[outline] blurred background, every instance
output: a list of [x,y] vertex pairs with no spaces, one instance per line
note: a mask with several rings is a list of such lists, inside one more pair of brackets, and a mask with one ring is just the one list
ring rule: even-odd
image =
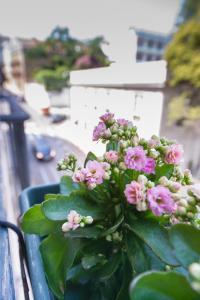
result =
[[[56,170],[57,161],[63,158],[64,154],[75,153],[81,165],[86,154],[90,149],[100,155],[103,149],[101,145],[92,143],[92,130],[98,121],[98,117],[106,111],[114,112],[116,116],[133,120],[141,136],[148,138],[153,134],[161,135],[178,141],[183,144],[185,151],[185,160],[182,166],[191,168],[195,178],[200,178],[200,0],[127,0],[123,1],[117,0],[77,0],[41,1],[37,0],[5,1],[1,0],[0,35],[0,195],[4,193],[2,213],[6,211],[8,218],[15,223],[20,213],[17,198],[20,191],[30,185],[58,182],[60,175]],[[18,299],[23,299],[19,289]],[[16,274],[15,282],[19,280]]]

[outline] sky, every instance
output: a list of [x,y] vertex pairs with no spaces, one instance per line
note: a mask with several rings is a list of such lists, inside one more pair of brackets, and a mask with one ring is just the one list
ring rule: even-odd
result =
[[98,35],[103,35],[112,34],[117,35],[121,28],[126,28],[134,26],[148,30],[167,33],[171,30],[176,15],[178,10],[179,0],[0,0],[1,9],[0,22],[0,34],[12,37],[27,37],[25,38],[35,37],[39,39],[45,39],[56,25],[67,26],[70,30],[70,34],[74,37],[82,39],[91,38]]

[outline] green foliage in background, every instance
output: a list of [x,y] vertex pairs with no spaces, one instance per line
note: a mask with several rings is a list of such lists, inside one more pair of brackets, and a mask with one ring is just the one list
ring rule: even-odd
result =
[[34,79],[39,82],[44,84],[48,90],[60,90],[67,85],[69,70],[78,69],[77,60],[82,57],[85,56],[89,57],[90,65],[81,64],[81,68],[89,68],[109,65],[107,58],[101,49],[101,45],[104,41],[104,37],[98,37],[84,42],[70,37],[68,28],[64,28],[56,27],[45,41],[36,43],[37,44],[32,47],[25,49],[25,56],[27,64],[27,73],[30,80]]
[[65,85],[66,87],[66,81],[67,83],[69,77],[69,73],[66,68],[67,67],[59,67],[54,70],[48,69],[42,69],[37,72],[34,77],[36,81],[44,85],[49,91],[54,90],[60,91]]
[[170,75],[169,81],[170,85],[175,86],[182,83],[187,83],[195,88],[200,88],[200,23],[199,19],[195,18],[186,23],[181,26],[179,30],[174,36],[171,42],[167,48],[165,55],[166,61],[167,59]]

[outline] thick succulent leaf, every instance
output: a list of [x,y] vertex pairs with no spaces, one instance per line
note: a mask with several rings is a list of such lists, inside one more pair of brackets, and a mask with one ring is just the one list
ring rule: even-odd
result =
[[65,221],[67,218],[68,213],[69,214],[70,210],[75,210],[80,214],[84,216],[90,215],[91,216],[95,219],[99,219],[103,217],[103,210],[96,205],[95,205],[90,201],[79,195],[73,194],[69,195],[71,196],[58,195],[57,199],[54,199],[46,201],[42,203],[42,209],[46,217],[51,220],[56,220]]
[[168,178],[170,178],[172,176],[174,169],[174,165],[168,164],[164,164],[161,166],[157,166],[156,169],[156,179],[158,180],[160,177],[165,176]]
[[61,229],[61,223],[52,221],[46,218],[42,211],[41,206],[41,204],[37,204],[32,207],[24,214],[21,222],[21,226],[24,232],[31,234],[37,234],[41,236],[43,236],[53,232]]
[[67,271],[72,265],[76,256],[77,252],[79,251],[80,241],[78,240],[72,240],[66,239],[61,235],[49,235],[49,237],[42,241],[40,246],[40,250],[43,262],[45,273],[50,287],[55,295],[60,299],[64,298],[65,287],[65,283]]
[[131,300],[200,300],[200,295],[192,289],[189,283],[186,278],[182,275],[178,273],[174,272],[147,272],[140,275],[135,279],[133,281],[130,288],[130,292]]
[[138,219],[132,218],[130,214],[127,226],[132,231],[149,246],[154,253],[164,262],[169,265],[176,266],[180,265],[179,264],[175,256],[173,247],[172,246],[169,239],[169,234],[167,229],[160,225],[155,221],[151,219],[142,219],[144,218]]
[[170,232],[170,236],[171,242],[173,245],[175,249],[176,256],[183,266],[188,267],[191,263],[200,261],[200,230],[190,225],[186,224],[178,224],[171,227]]
[[88,161],[93,160],[97,160],[97,158],[95,154],[91,152],[90,151],[87,155],[87,156],[84,163],[84,167],[85,167]]
[[94,226],[90,226],[92,227],[77,228],[79,229],[68,231],[70,232],[65,233],[65,237],[74,238],[80,238],[95,239],[99,237],[102,231],[103,230],[99,228]]
[[73,182],[72,178],[69,176],[64,176],[61,178],[60,185],[60,193],[64,195],[70,195],[72,192],[80,189],[80,187],[78,183]]
[[90,296],[90,292],[87,285],[75,284],[68,284],[65,294],[64,300],[88,300]]
[[127,234],[126,239],[126,246],[127,252],[133,271],[137,274],[147,271],[151,269],[158,270],[163,270],[165,269],[165,265],[141,239],[136,235],[132,232],[130,230]]
[[108,280],[117,270],[121,262],[121,252],[119,252],[117,253],[112,255],[112,256],[108,261],[97,273],[97,277],[104,281]]
[[90,273],[83,269],[83,268],[82,264],[77,264],[79,265],[76,265],[69,270],[67,274],[67,281],[71,281],[73,283],[78,283],[83,284],[87,283],[90,279]]
[[106,261],[105,256],[103,255],[91,255],[89,256],[84,256],[82,259],[82,265],[85,270],[88,270],[95,266],[99,264],[101,265],[105,265]]
[[124,264],[122,268],[122,283],[120,288],[118,292],[115,300],[128,300],[130,299],[129,294],[129,288],[131,281],[133,277],[133,273],[130,265],[128,260],[126,259],[125,258]]

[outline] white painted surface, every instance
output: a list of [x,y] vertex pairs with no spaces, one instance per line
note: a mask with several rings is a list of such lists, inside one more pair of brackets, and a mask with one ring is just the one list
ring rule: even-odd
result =
[[[166,66],[165,62],[154,62],[150,63],[144,63],[136,64],[134,69],[130,68],[128,72],[120,72],[120,65],[116,65],[111,67],[89,70],[71,72],[70,76],[71,80],[70,98],[71,100],[71,121],[69,139],[85,152],[92,151],[100,155],[103,151],[105,147],[99,143],[92,142],[92,132],[94,127],[98,122],[98,117],[108,111],[114,112],[117,118],[122,117],[133,121],[138,128],[139,133],[143,138],[148,138],[153,134],[159,134],[162,111],[163,103],[163,93],[160,91],[138,91],[134,90],[135,84],[147,86],[151,85],[158,86],[163,86],[166,78]],[[129,85],[129,89],[126,89],[126,85]],[[131,84],[134,88],[131,89]]]

